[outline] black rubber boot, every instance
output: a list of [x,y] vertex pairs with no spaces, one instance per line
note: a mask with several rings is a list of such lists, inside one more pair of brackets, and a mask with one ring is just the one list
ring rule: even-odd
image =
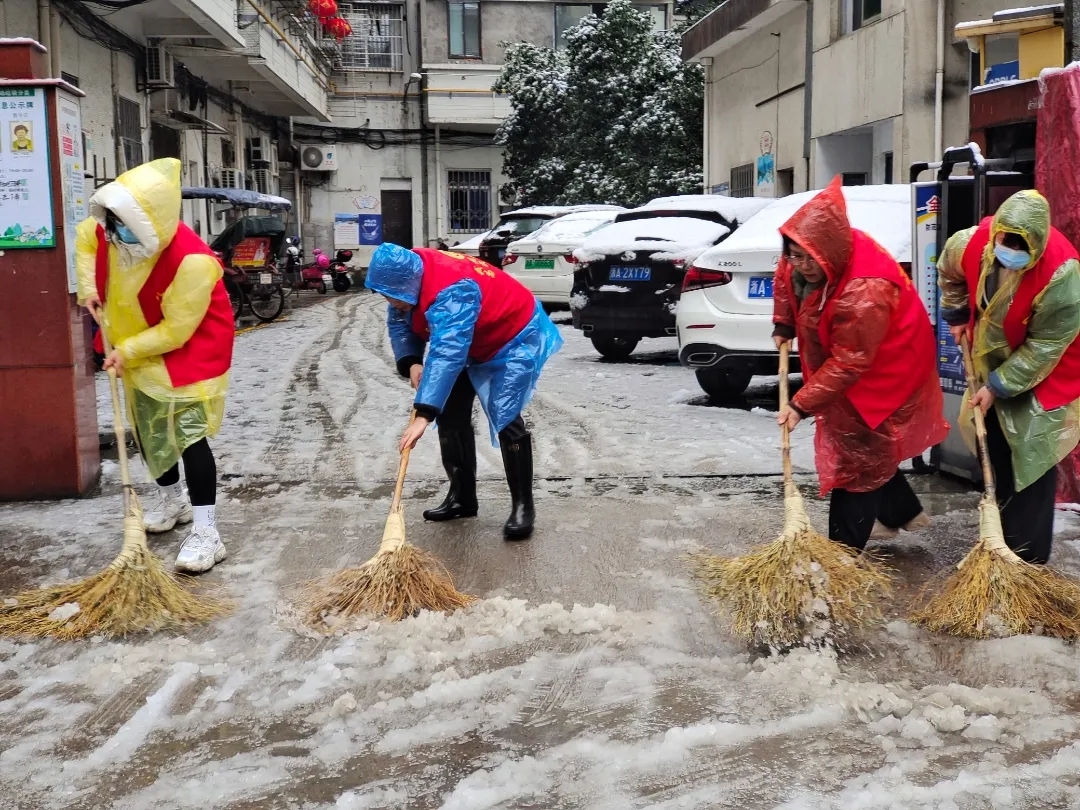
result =
[[533,532],[535,517],[533,498],[533,465],[531,435],[525,433],[524,437],[513,443],[504,442],[501,447],[505,470],[512,501],[512,511],[504,527],[504,536],[509,540],[523,540],[529,538]]
[[427,521],[441,522],[464,518],[474,517],[479,513],[476,492],[476,459],[475,438],[472,431],[454,431],[440,430],[438,434],[442,459],[450,484],[448,493],[441,505],[422,514]]

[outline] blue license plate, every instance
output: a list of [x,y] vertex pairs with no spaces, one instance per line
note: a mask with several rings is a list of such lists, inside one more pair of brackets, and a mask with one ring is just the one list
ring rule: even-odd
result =
[[651,280],[651,268],[646,266],[617,266],[609,268],[609,281],[647,281]]
[[773,299],[773,278],[767,277],[750,277],[749,284],[748,297],[751,299]]

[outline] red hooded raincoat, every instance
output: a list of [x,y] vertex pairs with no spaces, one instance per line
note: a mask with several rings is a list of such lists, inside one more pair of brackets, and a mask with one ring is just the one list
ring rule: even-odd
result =
[[792,400],[794,407],[816,417],[815,458],[823,496],[836,487],[855,492],[873,491],[885,484],[895,473],[900,463],[941,442],[948,433],[936,365],[936,348],[930,320],[910,280],[890,254],[865,233],[851,228],[841,187],[838,179],[795,213],[781,229],[781,234],[802,246],[825,271],[827,282],[798,300],[792,278],[793,266],[782,258],[776,274],[773,322],[795,330],[805,384]]

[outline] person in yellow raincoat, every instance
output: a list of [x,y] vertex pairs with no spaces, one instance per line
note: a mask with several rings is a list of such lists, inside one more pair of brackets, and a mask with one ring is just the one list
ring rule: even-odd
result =
[[[234,339],[234,324],[220,262],[203,241],[180,220],[181,204],[180,161],[169,158],[142,164],[99,189],[90,200],[90,217],[77,226],[76,257],[79,302],[91,310],[112,346],[104,367],[114,368],[124,383],[128,412],[143,457],[158,486],[157,503],[147,507],[146,528],[153,532],[169,531],[179,523],[195,523],[177,555],[176,568],[193,573],[207,571],[227,555],[216,525],[216,463],[207,439],[217,433],[222,420]],[[188,492],[180,484],[179,463],[183,459]]]
[[1022,559],[1039,565],[1048,561],[1052,547],[1056,465],[1076,447],[1080,438],[1080,263],[1076,249],[1051,223],[1049,204],[1037,191],[1021,191],[1005,201],[995,215],[974,228],[958,232],[949,239],[938,262],[942,315],[956,341],[969,340],[979,387],[974,399],[965,394],[960,427],[969,448],[975,449],[972,407],[980,407],[986,415],[987,447],[993,469],[1006,542]]

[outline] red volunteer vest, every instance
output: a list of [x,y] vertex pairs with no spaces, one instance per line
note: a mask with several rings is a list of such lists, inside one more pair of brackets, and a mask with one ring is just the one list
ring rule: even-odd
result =
[[[219,280],[214,287],[207,312],[195,332],[183,346],[162,356],[172,386],[177,388],[216,378],[228,372],[231,364],[235,330],[230,302],[223,281]],[[184,223],[180,223],[174,238],[161,254],[137,296],[143,316],[149,326],[154,327],[163,320],[162,297],[175,278],[181,263],[188,255],[197,254],[215,256],[208,246]],[[109,245],[103,227],[97,227],[96,285],[102,303],[106,300],[109,270]]]
[[418,247],[415,251],[423,260],[423,272],[418,304],[413,310],[412,329],[418,335],[428,340],[430,336],[426,313],[442,290],[465,278],[474,281],[480,287],[481,301],[480,311],[474,330],[468,357],[479,363],[487,362],[524,329],[534,315],[536,302],[531,292],[515,279],[502,271],[479,259],[462,254]]
[[[1007,311],[1003,326],[1005,337],[1012,351],[1016,351],[1026,340],[1028,323],[1032,314],[1033,302],[1048,285],[1057,269],[1069,259],[1078,259],[1078,253],[1068,239],[1055,228],[1052,227],[1046,250],[1035,266],[1025,271]],[[1049,375],[1032,390],[1043,410],[1051,410],[1066,405],[1080,398],[1080,342],[1074,340]],[[974,328],[977,308],[975,304],[982,272],[982,257],[990,241],[991,217],[987,217],[982,222],[966,248],[961,261],[968,288],[971,313],[970,325]]]
[[851,280],[861,278],[881,278],[889,281],[898,287],[901,293],[898,307],[893,314],[890,327],[870,366],[846,392],[846,396],[869,427],[875,430],[923,385],[929,377],[936,374],[936,350],[933,333],[926,310],[911,280],[888,252],[866,234],[854,229],[852,258],[835,291],[826,303],[819,325],[819,334],[826,353],[831,353],[832,344],[831,333],[836,301]]

